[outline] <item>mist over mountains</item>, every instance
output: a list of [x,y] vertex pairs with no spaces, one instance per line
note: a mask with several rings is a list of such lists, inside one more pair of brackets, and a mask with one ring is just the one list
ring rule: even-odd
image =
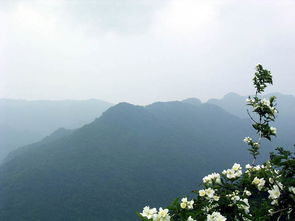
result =
[[19,147],[35,142],[39,141],[59,128],[63,127],[69,129],[78,128],[100,116],[100,114],[112,105],[107,102],[93,99],[81,101],[75,100],[50,101],[46,100],[36,101],[32,101],[8,99],[0,99],[0,162],[7,154],[7,153]]
[[[120,103],[110,108],[92,122],[74,130],[59,129],[41,141],[33,144],[22,147],[11,153],[0,168],[0,220],[59,220],[121,220],[136,220],[135,211],[139,211],[144,205],[151,205],[155,206],[166,205],[177,196],[189,194],[189,190],[196,189],[203,176],[230,166],[235,162],[249,163],[251,159],[247,151],[247,147],[242,141],[245,136],[255,136],[251,128],[249,119],[243,118],[246,107],[244,97],[232,93],[219,100],[210,100],[206,104],[195,98],[172,102],[159,102],[144,106],[139,106],[126,103]],[[291,96],[280,95],[278,105],[280,113],[277,125],[279,134],[273,143],[266,143],[260,160],[278,144],[284,144],[287,148],[292,146],[295,128],[294,121],[289,121],[295,117],[295,98]]]

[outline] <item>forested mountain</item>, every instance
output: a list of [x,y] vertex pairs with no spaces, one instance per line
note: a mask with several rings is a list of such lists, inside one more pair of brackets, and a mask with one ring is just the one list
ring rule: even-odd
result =
[[111,104],[103,101],[93,99],[89,100],[73,101],[75,100],[51,101],[31,101],[7,99],[0,99],[0,162],[7,154],[7,153],[21,146],[36,142],[40,140],[60,127],[71,128],[77,128],[92,121],[104,111],[111,106]]
[[90,221],[104,220],[113,221],[117,220],[124,221],[137,220],[135,212],[140,210],[144,205],[151,205],[155,206],[166,205],[176,196],[188,194],[187,190],[196,189],[203,176],[230,166],[235,162],[248,163],[250,159],[246,146],[242,141],[245,136],[252,135],[248,120],[242,119],[227,112],[218,106],[210,104],[204,104],[193,99],[180,102],[159,102],[144,107],[121,103],[107,110],[102,116],[91,123],[73,131],[60,131],[40,142],[20,148],[10,156],[0,168],[0,220],[18,221],[23,220],[37,221],[85,220]]

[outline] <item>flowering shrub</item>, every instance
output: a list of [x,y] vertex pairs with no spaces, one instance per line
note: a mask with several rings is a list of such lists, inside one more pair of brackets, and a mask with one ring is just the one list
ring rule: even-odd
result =
[[261,140],[266,139],[270,141],[273,136],[276,136],[276,129],[269,124],[274,121],[278,112],[276,108],[276,97],[271,97],[268,99],[261,99],[260,96],[264,91],[268,84],[272,84],[272,77],[271,73],[260,65],[256,65],[256,72],[253,81],[256,92],[254,96],[247,99],[247,105],[251,106],[256,117],[253,117],[248,110],[249,116],[253,122],[252,126],[256,131],[258,136],[257,139],[247,137],[243,140],[249,147],[249,151],[253,158],[253,163],[246,165],[244,169],[240,164],[236,163],[231,168],[224,170],[220,173],[213,173],[208,175],[203,178],[203,189],[193,191],[196,195],[195,199],[188,200],[188,198],[176,199],[170,206],[165,209],[160,208],[159,210],[146,206],[139,215],[143,221],[201,221],[205,220],[209,221],[242,220],[257,220],[261,221],[268,220],[295,220],[295,154],[280,147],[276,148],[276,153],[270,153],[270,159],[261,165],[256,165],[255,163],[261,147]]

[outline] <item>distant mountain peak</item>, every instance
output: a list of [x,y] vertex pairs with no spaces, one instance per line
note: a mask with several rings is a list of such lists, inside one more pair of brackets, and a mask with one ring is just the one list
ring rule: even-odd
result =
[[226,96],[225,94],[223,98],[238,98],[242,97],[242,96],[234,92],[230,92],[226,94]]
[[182,101],[182,102],[191,104],[196,105],[201,105],[202,103],[200,99],[196,98],[188,98]]
[[124,111],[128,110],[143,109],[143,107],[138,105],[136,105],[126,102],[121,102],[109,108],[104,114],[104,115],[110,113]]

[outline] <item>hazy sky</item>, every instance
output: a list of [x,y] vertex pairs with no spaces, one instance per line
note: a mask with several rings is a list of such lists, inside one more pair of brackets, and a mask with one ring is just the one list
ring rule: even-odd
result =
[[261,63],[272,71],[275,84],[271,90],[295,95],[295,0],[289,0],[220,0],[216,1],[204,0],[0,0],[0,98],[49,99],[78,99],[99,98],[113,103],[124,101],[139,104],[145,104],[160,100],[164,101],[182,99],[189,97],[197,97],[203,100],[213,97],[220,97],[231,91],[246,95],[253,92],[250,81],[253,75],[255,64]]

